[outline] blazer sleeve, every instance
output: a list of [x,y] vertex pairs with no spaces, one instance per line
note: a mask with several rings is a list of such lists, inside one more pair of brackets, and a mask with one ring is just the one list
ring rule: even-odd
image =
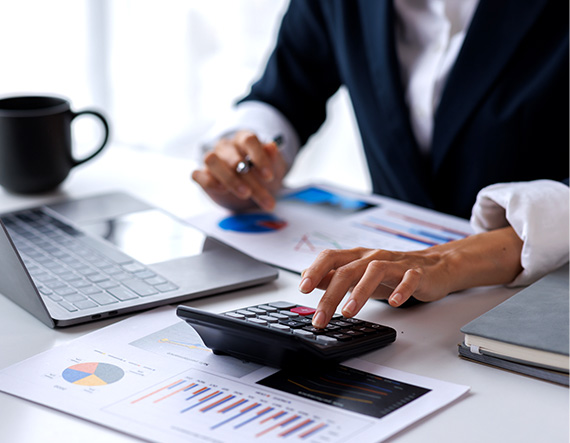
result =
[[526,182],[502,183],[489,186],[480,191],[472,212],[471,223],[476,232],[483,232],[511,225],[517,234],[524,241],[521,257],[522,272],[508,286],[528,285],[568,262],[569,258],[569,204],[570,192],[567,185],[553,180],[537,180]]
[[278,35],[276,46],[267,63],[263,75],[252,87],[250,92],[241,102],[251,100],[265,102],[279,110],[293,126],[299,136],[301,145],[321,126],[326,117],[326,101],[340,86],[340,81],[327,24],[319,1],[291,0],[289,7],[283,18]]

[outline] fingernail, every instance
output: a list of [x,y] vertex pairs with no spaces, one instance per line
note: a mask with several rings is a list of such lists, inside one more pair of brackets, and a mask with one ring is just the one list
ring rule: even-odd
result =
[[342,311],[343,315],[351,317],[352,316],[356,313],[356,307],[357,307],[356,303],[354,299],[350,299],[343,308]]
[[272,181],[273,179],[273,174],[271,170],[269,168],[265,167],[263,168],[262,168],[261,172],[264,179],[264,180],[268,181]]
[[308,278],[303,278],[299,286],[299,290],[303,293],[307,293],[311,292],[312,288],[312,284],[310,279]]
[[239,195],[245,198],[245,197],[249,197],[250,193],[250,192],[249,188],[243,185],[239,185],[236,190]]
[[312,323],[315,328],[323,328],[326,326],[325,321],[325,315],[323,311],[317,311],[315,315],[313,316]]
[[268,198],[263,198],[265,199],[261,199],[260,203],[263,209],[268,210],[272,210],[274,206],[274,202],[273,200]]
[[397,293],[391,296],[389,302],[390,300],[390,304],[399,306],[401,304],[402,298],[401,294]]

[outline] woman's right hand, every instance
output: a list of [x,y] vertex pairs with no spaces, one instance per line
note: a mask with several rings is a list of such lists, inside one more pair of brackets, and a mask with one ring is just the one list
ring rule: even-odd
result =
[[[221,139],[214,148],[204,156],[204,168],[193,171],[192,177],[217,204],[232,210],[242,210],[256,205],[265,210],[272,210],[275,205],[275,194],[281,189],[283,178],[287,171],[287,166],[275,142],[265,143],[260,142],[256,135],[247,131],[238,131],[232,139]],[[236,167],[247,155],[255,166],[245,173],[240,174],[236,172]]]

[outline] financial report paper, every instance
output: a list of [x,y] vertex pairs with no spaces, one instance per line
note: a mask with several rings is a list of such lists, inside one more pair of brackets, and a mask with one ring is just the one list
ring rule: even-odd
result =
[[357,247],[403,251],[417,250],[467,237],[473,233],[468,221],[463,219],[377,195],[362,195],[322,185],[310,185],[305,187],[286,191],[278,198],[275,210],[271,213],[257,210],[236,214],[219,207],[194,217],[188,221],[208,234],[246,253],[259,260],[291,271],[300,273],[310,265],[322,250],[329,249],[345,249]]
[[191,327],[177,318],[173,307],[163,307],[122,321],[40,354],[0,371],[0,391],[7,393],[146,440],[161,442],[203,441],[216,442],[272,442],[288,440],[318,443],[379,442],[464,395],[470,388],[380,366],[360,359],[354,359],[319,372],[303,371],[284,371],[213,354]]

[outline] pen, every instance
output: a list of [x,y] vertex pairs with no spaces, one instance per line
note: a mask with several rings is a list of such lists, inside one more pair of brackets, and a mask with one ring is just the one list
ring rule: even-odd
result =
[[[246,155],[244,159],[237,164],[236,169],[236,173],[239,174],[245,174],[249,172],[254,165],[249,155]],[[278,135],[273,139],[273,143],[275,143],[279,149],[283,142],[283,137],[282,135]]]

